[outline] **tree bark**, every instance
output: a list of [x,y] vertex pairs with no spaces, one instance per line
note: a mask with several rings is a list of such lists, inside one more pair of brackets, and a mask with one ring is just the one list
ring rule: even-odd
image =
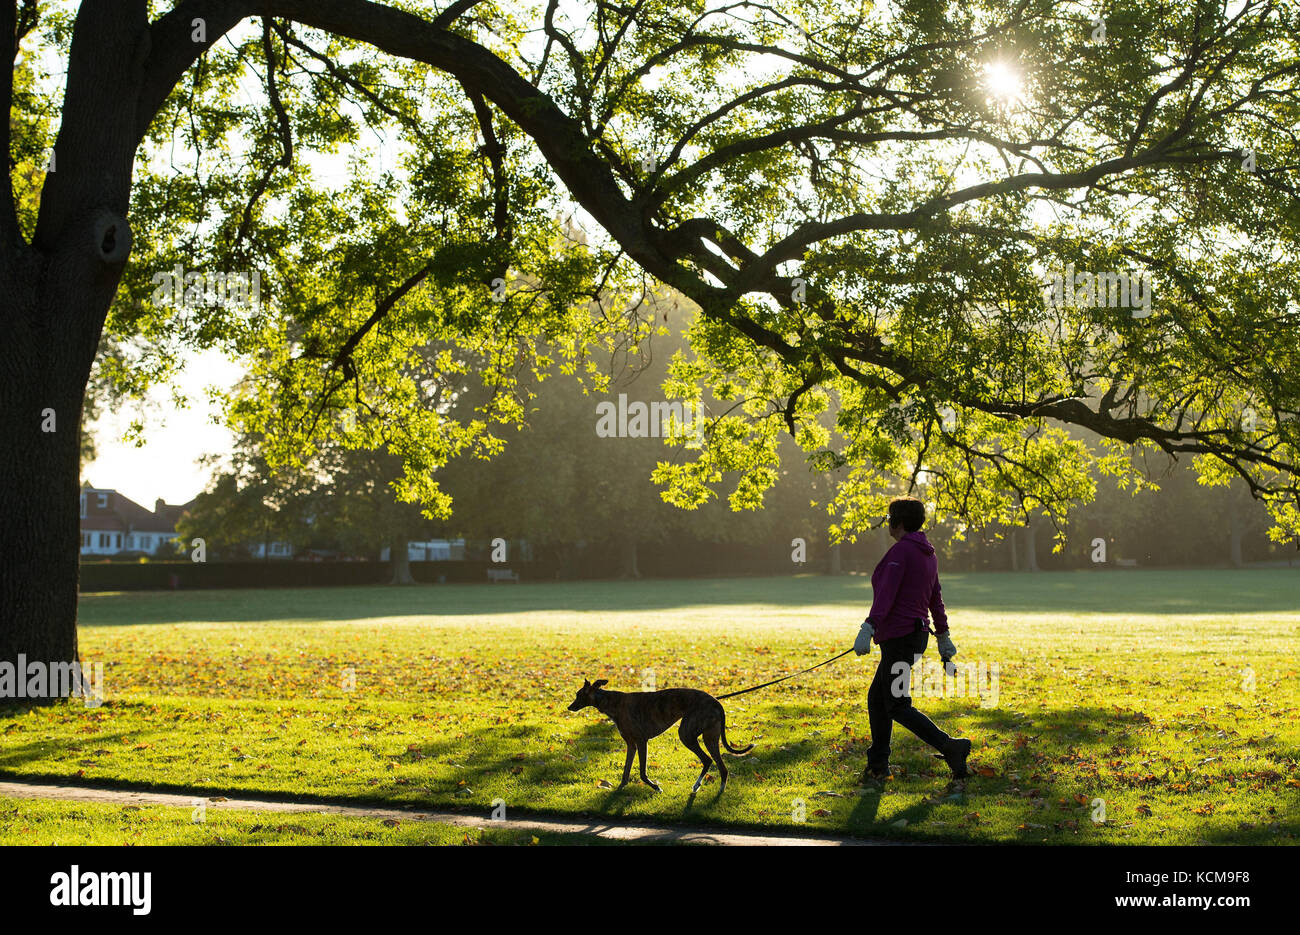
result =
[[[0,513],[4,518],[4,535],[0,537],[0,662],[66,663],[76,661],[78,648],[76,627],[80,529],[78,501],[80,425],[84,395],[104,321],[131,248],[131,230],[126,220],[135,150],[136,101],[149,40],[144,0],[125,0],[121,3],[83,5],[78,12],[71,45],[61,125],[55,145],[58,169],[47,174],[42,190],[38,221],[30,245],[14,225],[11,200],[0,217],[0,318],[6,334],[0,345],[0,428],[5,443],[0,446]],[[4,20],[12,32],[12,3]]]
[[1040,569],[1037,561],[1036,548],[1037,527],[1032,521],[1025,526],[1025,545],[1024,566],[1026,571],[1033,572],[1038,572]]
[[[6,276],[3,286],[7,318],[20,322],[0,345],[0,429],[6,442],[0,446],[0,475],[3,479],[4,536],[0,536],[0,661],[17,664],[19,655],[44,664],[71,662],[77,658],[76,618],[80,531],[78,496],[81,402],[89,369],[84,351],[58,320],[52,320],[36,312],[41,305],[31,278]],[[54,431],[42,431],[42,425],[52,418]]]
[[412,585],[416,583],[411,573],[409,557],[408,542],[406,534],[400,531],[392,536],[390,547],[390,562],[392,573],[388,584],[393,585]]

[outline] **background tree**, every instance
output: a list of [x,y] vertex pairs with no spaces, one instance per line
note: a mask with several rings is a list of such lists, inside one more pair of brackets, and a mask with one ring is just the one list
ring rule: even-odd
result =
[[[306,544],[311,533],[310,485],[301,473],[273,472],[253,445],[244,437],[231,454],[229,469],[216,471],[207,489],[199,494],[178,523],[177,529],[184,552],[189,553],[193,539],[202,538],[207,560],[244,560],[255,556],[257,546],[261,546],[264,559],[271,556],[271,543],[283,541],[300,548]],[[209,455],[207,462],[215,466],[219,459]]]
[[[528,540],[537,550],[570,553],[577,543],[618,554],[622,576],[639,577],[638,547],[667,541],[730,544],[762,541],[779,531],[787,546],[793,536],[811,537],[814,526],[812,471],[792,458],[782,482],[767,492],[764,511],[740,514],[718,499],[688,513],[665,503],[661,490],[648,481],[658,467],[686,460],[690,444],[666,445],[662,435],[671,425],[645,426],[643,437],[603,437],[597,430],[599,406],[625,407],[669,402],[664,386],[672,359],[693,354],[684,337],[695,314],[669,297],[636,298],[648,307],[643,314],[656,323],[654,335],[634,345],[616,350],[604,365],[599,389],[551,371],[521,387],[529,399],[520,429],[504,436],[505,448],[489,460],[471,457],[454,458],[440,473],[441,486],[453,497],[453,517],[448,526],[460,535],[488,539],[499,537]],[[711,415],[708,399],[699,409],[699,427],[703,432]]]

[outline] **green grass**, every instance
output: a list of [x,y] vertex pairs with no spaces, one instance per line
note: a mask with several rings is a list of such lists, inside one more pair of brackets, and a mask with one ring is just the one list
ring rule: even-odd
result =
[[[685,684],[720,694],[808,666],[849,646],[871,596],[865,577],[823,577],[83,595],[81,645],[85,661],[105,663],[106,703],[0,710],[0,772],[142,787],[466,808],[485,816],[498,798],[511,810],[885,836],[908,840],[1080,843],[1293,843],[1300,828],[1300,698],[1294,652],[1300,629],[1300,574],[1279,569],[951,575],[944,585],[960,661],[998,665],[997,697],[917,697],[916,704],[950,732],[972,738],[978,775],[957,790],[915,737],[896,729],[893,761],[900,771],[882,790],[856,788],[868,740],[865,695],[878,656],[846,658],[808,676],[725,702],[731,743],[757,743],[754,755],[728,760],[733,780],[720,800],[714,783],[688,798],[699,764],[670,731],[650,743],[650,773],[665,789],[658,795],[640,785],[616,793],[624,747],[610,722],[593,711],[565,711],[583,677],[609,679],[613,689],[637,690],[651,668],[658,688]],[[33,806],[17,803],[18,816],[0,823],[0,844],[21,840],[15,826]],[[1096,799],[1104,800],[1106,822],[1092,821]],[[141,828],[142,840],[162,842],[163,833]]]

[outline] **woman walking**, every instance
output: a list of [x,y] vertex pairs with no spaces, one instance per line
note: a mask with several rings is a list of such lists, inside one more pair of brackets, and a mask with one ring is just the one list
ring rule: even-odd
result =
[[853,646],[858,656],[869,653],[873,639],[880,646],[881,659],[868,692],[868,710],[871,740],[862,781],[887,779],[892,727],[895,720],[938,751],[950,767],[954,778],[965,778],[971,741],[951,737],[912,705],[910,694],[911,667],[919,662],[928,644],[927,614],[932,616],[938,651],[945,662],[958,652],[951,640],[937,572],[935,551],[921,530],[926,518],[923,502],[909,497],[891,500],[887,520],[894,544],[876,566],[872,576],[873,603]]

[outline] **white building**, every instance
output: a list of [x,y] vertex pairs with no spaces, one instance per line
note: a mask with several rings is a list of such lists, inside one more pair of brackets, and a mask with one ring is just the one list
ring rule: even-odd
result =
[[[423,542],[407,542],[408,560],[413,561],[431,561],[464,560],[465,546],[465,539],[449,540],[436,539]],[[390,550],[387,546],[380,551],[380,561],[388,561],[390,557]]]
[[268,543],[260,543],[248,545],[249,552],[254,558],[261,559],[269,558],[276,559],[293,557],[294,551],[292,544],[285,541],[275,541]]

